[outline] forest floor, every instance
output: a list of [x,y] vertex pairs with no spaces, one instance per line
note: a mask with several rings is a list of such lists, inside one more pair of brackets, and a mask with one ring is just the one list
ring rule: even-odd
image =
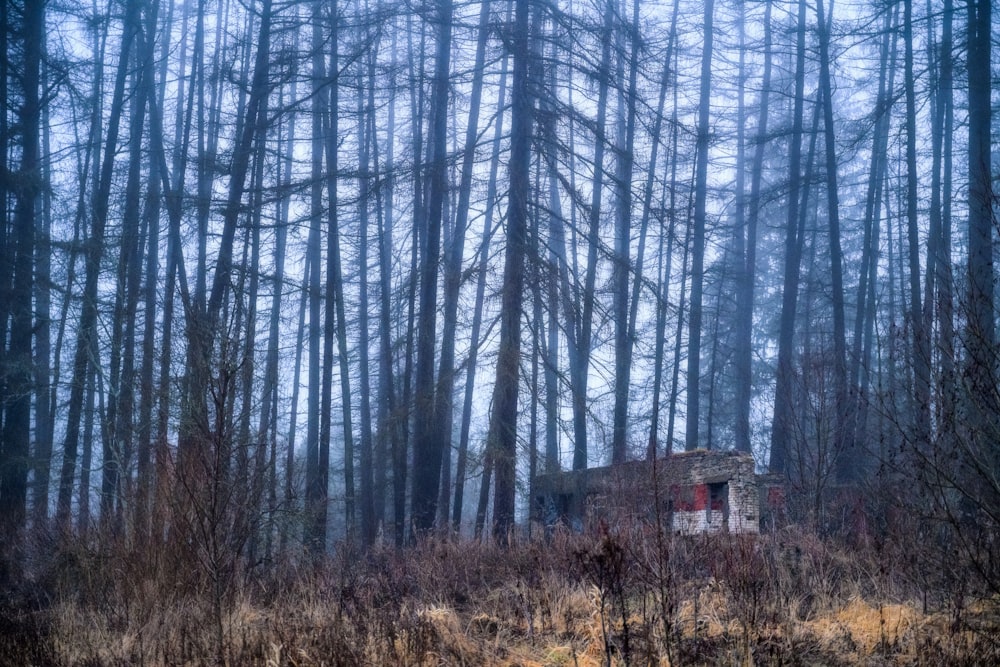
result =
[[483,665],[512,666],[685,665],[1000,665],[1000,599],[974,595],[973,578],[946,576],[929,560],[878,545],[847,544],[792,530],[757,536],[676,537],[638,527],[621,531],[598,530],[586,535],[557,534],[549,539],[521,540],[509,548],[457,539],[434,539],[400,551],[386,545],[358,553],[342,549],[318,565],[287,560],[219,572],[194,550],[183,557],[166,549],[142,551],[101,541],[51,550],[22,569],[20,582],[0,600],[0,665]]

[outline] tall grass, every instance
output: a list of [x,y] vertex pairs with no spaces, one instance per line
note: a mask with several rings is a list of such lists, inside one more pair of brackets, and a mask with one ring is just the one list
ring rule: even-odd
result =
[[[919,580],[900,570],[907,558],[890,559],[885,548],[863,548],[791,529],[764,535],[672,536],[645,524],[601,528],[582,536],[558,531],[547,540],[519,540],[508,548],[460,539],[428,539],[403,551],[382,545],[363,552],[344,547],[317,563],[294,551],[270,563],[242,563],[218,619],[210,580],[178,546],[140,547],[109,534],[86,542],[59,540],[25,546],[18,554],[22,577],[0,603],[0,664],[113,665],[515,665],[1000,664],[1000,606],[995,599],[964,595],[959,623],[946,602],[926,607]],[[222,646],[218,646],[216,627],[222,627]],[[951,600],[944,590],[934,599]]]

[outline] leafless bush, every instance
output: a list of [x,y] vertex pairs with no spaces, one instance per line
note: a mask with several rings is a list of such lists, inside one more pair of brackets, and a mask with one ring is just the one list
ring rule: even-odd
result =
[[[916,581],[896,571],[907,560],[894,534],[877,541],[846,543],[792,528],[765,535],[674,536],[649,522],[623,523],[583,535],[557,531],[549,541],[522,541],[504,549],[488,543],[429,537],[405,551],[381,544],[362,552],[342,546],[321,562],[288,554],[275,567],[236,578],[222,616],[225,661],[241,665],[333,665],[546,664],[564,665],[729,664],[948,664],[996,661],[1000,618],[996,601],[965,589],[960,624],[949,609],[923,611]],[[122,537],[94,533],[91,538],[41,545],[29,576],[37,602],[1,607],[0,625],[34,640],[0,645],[0,656],[26,656],[11,663],[116,665],[208,664],[219,658],[210,578],[183,572],[190,554],[140,545]]]

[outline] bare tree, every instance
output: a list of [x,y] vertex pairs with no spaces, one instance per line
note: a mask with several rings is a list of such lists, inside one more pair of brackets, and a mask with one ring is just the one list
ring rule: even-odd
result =
[[789,161],[789,188],[787,198],[787,218],[785,236],[785,259],[774,409],[769,466],[771,472],[785,474],[793,430],[793,395],[794,389],[792,355],[801,250],[801,244],[798,233],[802,161],[801,150],[803,131],[805,60],[806,2],[799,2],[796,34],[794,109]]
[[511,132],[512,140],[509,173],[510,186],[501,310],[500,338],[488,446],[493,449],[496,472],[494,503],[494,534],[500,542],[507,543],[514,524],[518,394],[520,378],[521,328],[524,270],[524,258],[527,251],[527,234],[530,160],[532,125],[532,103],[528,73],[529,43],[529,0],[515,0],[515,13],[512,46],[513,55]]
[[57,518],[63,530],[69,528],[76,460],[79,444],[86,378],[97,363],[97,342],[98,287],[108,215],[112,176],[125,100],[125,91],[133,43],[140,28],[140,7],[138,2],[128,2],[126,8],[122,40],[114,87],[99,181],[96,185],[92,226],[84,261],[86,274],[78,335],[74,357],[64,444],[57,513]]
[[5,399],[3,407],[3,442],[0,446],[0,532],[6,539],[14,535],[25,524],[27,512],[27,481],[29,466],[31,399],[34,379],[32,353],[35,232],[37,203],[43,188],[40,147],[42,38],[45,28],[45,9],[42,1],[25,0],[21,28],[23,54],[22,97],[18,120],[21,127],[21,153],[18,171],[20,186],[14,190],[15,204],[11,238],[12,276],[9,312],[10,321],[7,348],[3,356],[3,383]]
[[703,280],[705,244],[708,159],[708,150],[711,137],[709,128],[711,99],[714,0],[709,0],[705,3],[699,104],[694,209],[692,223],[690,314],[688,324],[688,334],[686,425],[685,448],[690,451],[700,446],[700,415],[699,408]]
[[412,506],[413,524],[418,531],[427,531],[433,527],[436,515],[444,443],[437,440],[434,427],[435,385],[434,366],[435,358],[438,286],[444,203],[447,187],[447,132],[452,18],[453,8],[451,0],[437,0],[435,23],[437,29],[435,58],[430,113],[430,162],[428,172],[428,197],[425,234],[423,238],[420,271],[420,295],[417,337],[417,357],[415,379],[415,420]]

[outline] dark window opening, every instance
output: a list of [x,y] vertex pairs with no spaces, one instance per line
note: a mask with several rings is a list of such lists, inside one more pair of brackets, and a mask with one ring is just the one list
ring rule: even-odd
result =
[[711,524],[712,516],[712,512],[722,512],[722,527],[728,527],[729,511],[729,502],[728,504],[729,491],[728,482],[708,483],[709,497],[709,501],[707,504],[707,521]]

